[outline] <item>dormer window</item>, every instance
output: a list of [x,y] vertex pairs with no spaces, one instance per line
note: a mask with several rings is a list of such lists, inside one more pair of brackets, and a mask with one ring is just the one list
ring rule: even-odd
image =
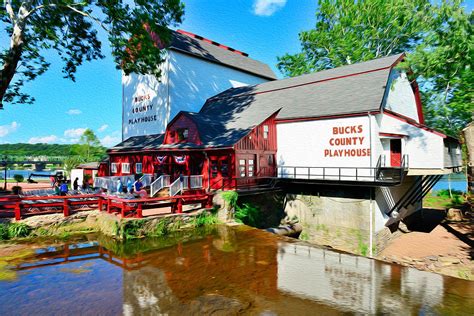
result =
[[181,128],[177,129],[177,141],[179,142],[187,140],[189,132],[189,129],[187,128]]

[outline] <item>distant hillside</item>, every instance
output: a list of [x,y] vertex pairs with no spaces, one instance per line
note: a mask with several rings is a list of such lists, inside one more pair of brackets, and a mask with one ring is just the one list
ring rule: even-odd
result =
[[[78,144],[37,144],[19,143],[14,144],[0,144],[0,155],[15,156],[59,156],[80,155],[81,153],[82,145]],[[104,147],[99,147],[101,148],[97,148],[98,152],[102,153],[106,151]]]

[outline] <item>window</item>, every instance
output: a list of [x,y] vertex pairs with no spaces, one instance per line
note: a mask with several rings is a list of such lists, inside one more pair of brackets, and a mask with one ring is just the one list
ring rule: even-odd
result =
[[126,174],[130,173],[130,164],[128,163],[122,163],[122,173],[128,173]]
[[141,174],[142,172],[142,163],[136,163],[135,168],[135,173],[137,174]]
[[239,167],[240,177],[245,177],[246,175],[246,163],[245,159],[241,159],[240,161],[239,159]]
[[263,135],[264,139],[268,139],[269,131],[269,127],[268,125],[264,125],[263,128]]
[[274,162],[274,158],[273,155],[268,155],[268,165],[272,166]]
[[253,175],[254,169],[254,161],[251,159],[249,159],[248,162],[248,175],[249,177],[253,177],[254,173]]
[[222,160],[221,163],[221,168],[220,166],[221,172],[222,177],[227,177],[229,176],[228,169],[228,164],[227,160]]
[[115,163],[111,163],[111,173],[117,173],[117,165],[119,164]]
[[179,128],[178,130],[177,128],[178,140],[178,141],[182,141],[187,140],[189,132],[188,128]]
[[217,160],[211,160],[211,177],[213,178],[217,177],[218,173],[218,164]]

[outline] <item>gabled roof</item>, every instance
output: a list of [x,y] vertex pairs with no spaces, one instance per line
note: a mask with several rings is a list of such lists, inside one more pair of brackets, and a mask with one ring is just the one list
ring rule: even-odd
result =
[[180,31],[172,31],[172,41],[170,47],[171,50],[175,50],[192,55],[196,57],[204,59],[214,63],[222,64],[240,70],[253,74],[266,79],[272,80],[276,79],[276,75],[267,64],[261,62],[248,57],[248,55],[239,51],[212,41],[203,38],[197,35],[179,30]]
[[218,117],[225,113],[233,112],[236,119],[244,112],[250,112],[252,116],[262,112],[273,113],[280,109],[277,119],[285,119],[329,116],[346,114],[361,113],[380,110],[384,96],[391,69],[403,57],[403,53],[396,55],[309,74],[296,77],[249,86],[229,89],[207,100],[205,104],[199,113],[206,116],[213,116]]
[[157,149],[163,143],[164,137],[164,133],[159,134],[140,136],[135,136],[131,137],[112,147],[108,149],[108,152],[122,152],[135,151]]

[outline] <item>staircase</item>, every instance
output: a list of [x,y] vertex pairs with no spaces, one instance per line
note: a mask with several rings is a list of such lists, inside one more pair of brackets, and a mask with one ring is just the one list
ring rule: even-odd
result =
[[[167,187],[169,192],[170,182],[170,176],[168,175],[162,175],[150,184],[150,196],[153,197],[161,191]],[[162,196],[161,193],[160,196]]]
[[413,205],[424,198],[431,190],[437,182],[441,179],[443,175],[429,175],[427,176],[419,177],[413,184],[410,188],[391,209],[387,214],[393,218],[397,218],[401,210]]

